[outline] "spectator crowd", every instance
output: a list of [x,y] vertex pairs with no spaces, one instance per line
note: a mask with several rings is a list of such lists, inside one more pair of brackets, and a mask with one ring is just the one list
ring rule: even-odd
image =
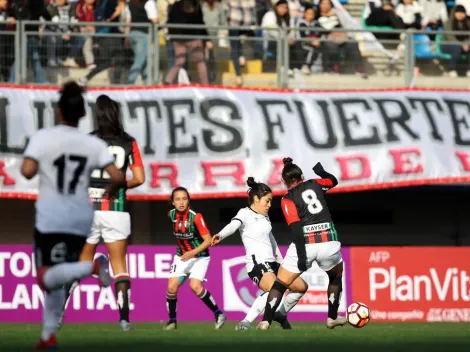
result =
[[[279,55],[277,44],[281,29],[287,34],[289,66],[285,68],[292,76],[296,70],[305,75],[320,71],[334,73],[344,72],[347,68],[346,62],[352,63],[352,70],[362,77],[367,77],[358,43],[352,33],[333,31],[345,27],[331,0],[0,0],[0,30],[4,33],[0,38],[0,76],[2,81],[15,82],[16,68],[14,36],[4,34],[15,30],[18,20],[40,21],[24,26],[27,33],[27,57],[36,83],[47,83],[45,68],[84,68],[88,70],[81,83],[86,84],[102,71],[113,68],[110,79],[112,84],[135,84],[139,76],[145,84],[148,80],[148,61],[153,60],[152,45],[162,39],[165,43],[165,56],[168,66],[163,82],[168,84],[175,83],[182,72],[187,71],[190,63],[195,67],[200,84],[216,83],[218,75],[216,53],[221,47],[230,47],[230,58],[235,72],[237,85],[243,85],[242,72],[247,63],[245,42],[249,42],[254,56],[266,61]],[[449,10],[444,0],[369,0],[363,15],[367,26],[385,26],[397,29],[423,29],[461,31],[462,35],[445,35],[443,40],[454,43],[443,45],[443,52],[450,54],[449,66],[450,76],[456,76],[457,63],[464,57],[468,64],[467,76],[470,76],[469,34],[470,22],[468,15],[470,0],[457,0],[456,6]],[[149,30],[154,23],[160,25],[160,37],[152,42]]]

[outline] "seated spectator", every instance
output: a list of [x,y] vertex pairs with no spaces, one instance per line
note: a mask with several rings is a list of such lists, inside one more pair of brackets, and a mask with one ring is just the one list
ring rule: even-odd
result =
[[[201,84],[208,84],[208,75],[206,63],[204,60],[204,52],[203,41],[197,36],[209,36],[206,29],[199,29],[177,28],[173,27],[168,30],[173,44],[175,56],[175,64],[168,73],[165,80],[166,84],[173,84],[178,76],[179,71],[184,65],[186,61],[186,56],[189,51],[191,58],[196,64]],[[195,25],[204,25],[202,10],[198,0],[181,0],[173,4],[168,14],[168,24],[178,25],[176,24]],[[194,36],[194,39],[186,39],[178,38],[178,36]],[[211,46],[207,42],[206,47]]]
[[423,17],[422,22],[422,29],[427,28],[430,30],[440,30],[448,20],[448,14],[446,4],[444,0],[420,0],[420,4],[422,8],[422,13],[421,13]]
[[302,50],[300,54],[303,61],[302,69],[302,73],[307,75],[311,73],[311,68],[318,57],[321,44],[319,38],[321,35],[317,32],[318,28],[318,25],[315,19],[315,12],[313,7],[306,6],[304,10],[303,17],[298,23],[297,27],[298,29],[298,38],[305,39],[300,42],[300,46]]
[[48,63],[49,67],[56,67],[60,64],[66,67],[75,68],[79,67],[75,60],[79,55],[84,43],[84,39],[79,36],[71,36],[71,34],[74,30],[73,26],[61,24],[64,23],[76,23],[75,15],[71,6],[67,0],[57,0],[49,5],[49,12],[52,18],[52,23],[62,23],[54,26],[48,26],[48,29],[59,34],[56,36],[48,35],[47,38]]
[[255,26],[257,22],[256,4],[255,0],[228,0],[228,12],[227,23],[229,27],[229,37],[236,38],[236,39],[230,39],[231,53],[231,57],[236,74],[236,84],[240,87],[243,83],[241,72],[241,68],[245,66],[246,60],[243,51],[243,47],[240,39],[238,38],[242,35],[250,34],[245,30],[240,30],[237,28],[231,29],[231,27],[238,27]]
[[418,1],[412,0],[403,0],[396,8],[396,13],[403,21],[404,25],[406,29],[412,28],[417,29],[421,29],[422,9]]
[[293,22],[289,12],[288,1],[286,0],[278,0],[275,5],[273,10],[266,13],[263,18],[261,26],[264,28],[270,28],[273,30],[265,29],[263,31],[263,35],[267,42],[268,51],[273,52],[277,52],[277,40],[280,33],[279,28],[283,28],[287,30],[289,50],[289,76],[293,76],[293,69],[298,67],[299,63],[296,57],[298,48],[296,40],[296,33],[294,29]]
[[456,5],[462,5],[465,9],[467,14],[470,14],[470,0],[456,0]]
[[13,63],[14,56],[15,52],[14,47],[14,37],[13,32],[16,21],[11,10],[9,6],[8,0],[0,0],[0,31],[11,31],[13,35],[2,35],[2,38],[0,40],[0,81],[4,82],[8,81],[10,68]]
[[343,28],[333,6],[331,0],[321,0],[319,4],[319,12],[317,15],[317,20],[320,27],[331,32],[322,32],[322,38],[327,39],[321,43],[324,70],[327,72],[340,73],[340,54],[343,53],[348,61],[350,60],[354,63],[355,71],[364,78],[367,78],[364,68],[363,59],[359,50],[358,43],[350,38],[347,32],[338,32],[330,31],[336,28]]
[[[149,49],[148,28],[144,27],[135,27],[130,29],[129,37],[132,50],[134,54],[134,60],[129,73],[128,82],[130,85],[134,84],[140,74],[143,81],[147,85],[147,61]],[[154,0],[130,0],[129,5],[129,9],[130,15],[127,20],[128,23],[145,24],[154,24],[158,23],[158,16],[156,4]]]
[[[386,0],[382,1],[375,2],[373,1],[369,2],[369,10],[370,12],[365,21],[368,26],[384,26],[391,27],[394,29],[403,29],[404,25],[403,20],[396,14],[394,6],[392,0]],[[387,39],[392,39],[392,37],[397,37],[396,35],[387,35],[380,38]],[[378,35],[374,33],[376,36]]]
[[204,21],[208,28],[207,31],[211,37],[210,41],[212,45],[206,46],[206,54],[205,54],[208,65],[209,84],[215,83],[217,78],[217,64],[214,51],[215,49],[219,33],[219,29],[210,27],[218,27],[227,25],[226,14],[221,0],[203,0],[201,3]]
[[466,9],[461,5],[456,5],[452,12],[450,18],[444,26],[445,31],[453,31],[462,32],[462,35],[444,34],[443,39],[446,43],[442,45],[442,52],[452,55],[449,63],[449,76],[453,78],[457,77],[457,66],[462,54],[466,54],[467,68],[466,76],[470,78],[470,20],[467,16]]
[[[80,0],[76,7],[75,12],[75,16],[79,22],[95,22],[95,5],[96,0]],[[86,65],[89,69],[93,69],[96,67],[95,63],[95,59],[93,50],[94,44],[94,40],[93,36],[83,36],[84,43],[83,46],[83,54],[85,61]],[[86,26],[80,26],[80,33],[91,34],[95,33],[95,27],[88,25]]]

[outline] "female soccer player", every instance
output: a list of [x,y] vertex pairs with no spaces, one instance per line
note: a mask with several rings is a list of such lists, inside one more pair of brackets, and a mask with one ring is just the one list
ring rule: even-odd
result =
[[[92,260],[95,254],[98,243],[103,240],[109,253],[110,261],[115,280],[115,290],[119,311],[121,329],[125,331],[131,329],[129,322],[129,309],[130,279],[127,269],[126,257],[128,240],[131,230],[130,214],[127,209],[126,190],[137,187],[145,182],[145,174],[138,145],[134,138],[125,132],[119,119],[120,115],[120,108],[118,103],[105,95],[101,95],[97,98],[93,114],[98,128],[92,134],[107,142],[109,152],[115,157],[115,165],[125,175],[128,168],[132,171],[133,178],[128,180],[126,187],[119,190],[115,198],[109,199],[104,193],[109,181],[109,176],[106,171],[99,169],[92,172],[89,194],[93,202],[95,211],[92,229],[81,254],[80,261]],[[74,286],[69,292],[73,291]]]
[[[250,278],[265,292],[256,299],[245,318],[236,326],[235,330],[248,330],[251,324],[264,309],[267,298],[267,293],[275,282],[277,272],[282,261],[282,256],[272,233],[272,228],[268,214],[272,200],[272,191],[266,184],[255,182],[253,177],[248,177],[247,184],[250,188],[248,192],[248,201],[249,207],[242,208],[227,226],[222,229],[219,234],[215,235],[212,240],[212,245],[216,245],[222,240],[239,230],[246,252],[246,269]],[[301,277],[294,279],[289,287],[290,292],[286,297],[281,307],[274,317],[275,321],[279,322],[284,329],[292,329],[286,317],[288,312],[293,308],[308,289],[307,283]]]
[[346,325],[347,319],[337,315],[341,297],[343,264],[340,250],[341,245],[325,199],[324,193],[338,184],[337,178],[324,170],[320,162],[314,166],[313,171],[322,178],[304,181],[303,171],[295,164],[291,158],[285,158],[282,179],[288,189],[288,193],[281,201],[282,210],[287,223],[291,230],[293,237],[293,242],[289,247],[283,263],[278,271],[277,278],[269,293],[263,320],[259,324],[257,329],[265,330],[269,329],[277,308],[286,290],[302,273],[310,268],[314,261],[328,274],[329,279],[328,292],[328,317],[326,325],[331,329],[337,326]]
[[180,285],[189,277],[191,289],[215,315],[215,330],[222,328],[226,320],[226,316],[218,307],[210,293],[202,286],[210,261],[209,251],[208,248],[211,244],[211,236],[201,213],[198,213],[190,209],[190,196],[188,191],[183,186],[173,189],[170,200],[175,209],[170,210],[168,215],[172,223],[172,229],[178,243],[177,252],[172,263],[167,292],[167,307],[169,315],[169,320],[164,327],[165,330],[175,330],[177,326],[176,311],[177,313],[177,293]]

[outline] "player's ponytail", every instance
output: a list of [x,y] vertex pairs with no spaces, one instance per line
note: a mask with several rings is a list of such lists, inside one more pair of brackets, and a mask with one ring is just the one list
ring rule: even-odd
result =
[[93,113],[96,121],[98,132],[98,136],[102,137],[107,136],[121,136],[124,134],[124,130],[122,124],[120,120],[121,111],[119,103],[113,100],[107,95],[101,95],[97,98]]
[[248,198],[248,203],[250,206],[254,203],[256,195],[259,199],[266,195],[272,192],[271,188],[265,184],[256,182],[253,177],[248,177],[247,181],[246,182],[249,187],[248,194],[249,200]]
[[301,181],[302,181],[303,173],[301,169],[295,164],[293,163],[293,159],[289,157],[287,157],[283,159],[284,166],[282,172],[282,178],[285,184],[289,187]]

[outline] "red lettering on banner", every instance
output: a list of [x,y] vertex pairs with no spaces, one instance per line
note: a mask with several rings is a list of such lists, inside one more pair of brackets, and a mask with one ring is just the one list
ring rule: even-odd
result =
[[457,151],[455,155],[459,158],[462,165],[464,171],[470,171],[470,162],[469,160],[470,154],[463,152]]
[[413,174],[422,173],[424,170],[423,164],[417,160],[412,160],[412,154],[416,157],[421,157],[421,151],[417,148],[407,148],[403,149],[390,150],[389,153],[393,156],[395,166],[393,172],[395,175],[400,174]]
[[283,163],[283,159],[273,159],[272,161],[274,165],[274,169],[269,178],[267,182],[268,184],[273,186],[281,184],[282,180],[281,175],[282,177],[282,170],[284,165]]
[[[341,174],[340,179],[344,181],[351,180],[367,179],[371,177],[371,167],[369,159],[363,155],[354,155],[356,156],[339,157],[335,157],[340,166]],[[359,163],[360,167],[360,172],[355,172],[351,170],[353,163]]]
[[[176,164],[172,163],[151,163],[150,166],[152,171],[151,180],[151,188],[157,188],[161,187],[160,179],[167,179],[170,183],[172,188],[178,187],[179,185],[177,181],[178,173],[178,168]],[[165,174],[161,175],[160,172],[161,169],[168,170]]]
[[[233,161],[231,162],[201,162],[204,172],[205,179],[204,184],[206,186],[217,186],[215,179],[217,177],[233,177],[235,185],[245,185],[244,174],[245,174],[245,170],[243,162],[239,161]],[[215,169],[223,169],[221,170],[213,170]]]
[[[468,260],[468,248],[414,247],[356,247],[350,249],[350,261],[355,264],[351,266],[352,300],[363,302],[371,308],[371,320],[379,321],[470,321],[470,264]],[[377,253],[386,260],[377,260]]]
[[5,169],[5,162],[0,160],[0,178],[4,177],[3,178],[3,185],[6,186],[10,186],[15,185],[15,180],[7,173]]

